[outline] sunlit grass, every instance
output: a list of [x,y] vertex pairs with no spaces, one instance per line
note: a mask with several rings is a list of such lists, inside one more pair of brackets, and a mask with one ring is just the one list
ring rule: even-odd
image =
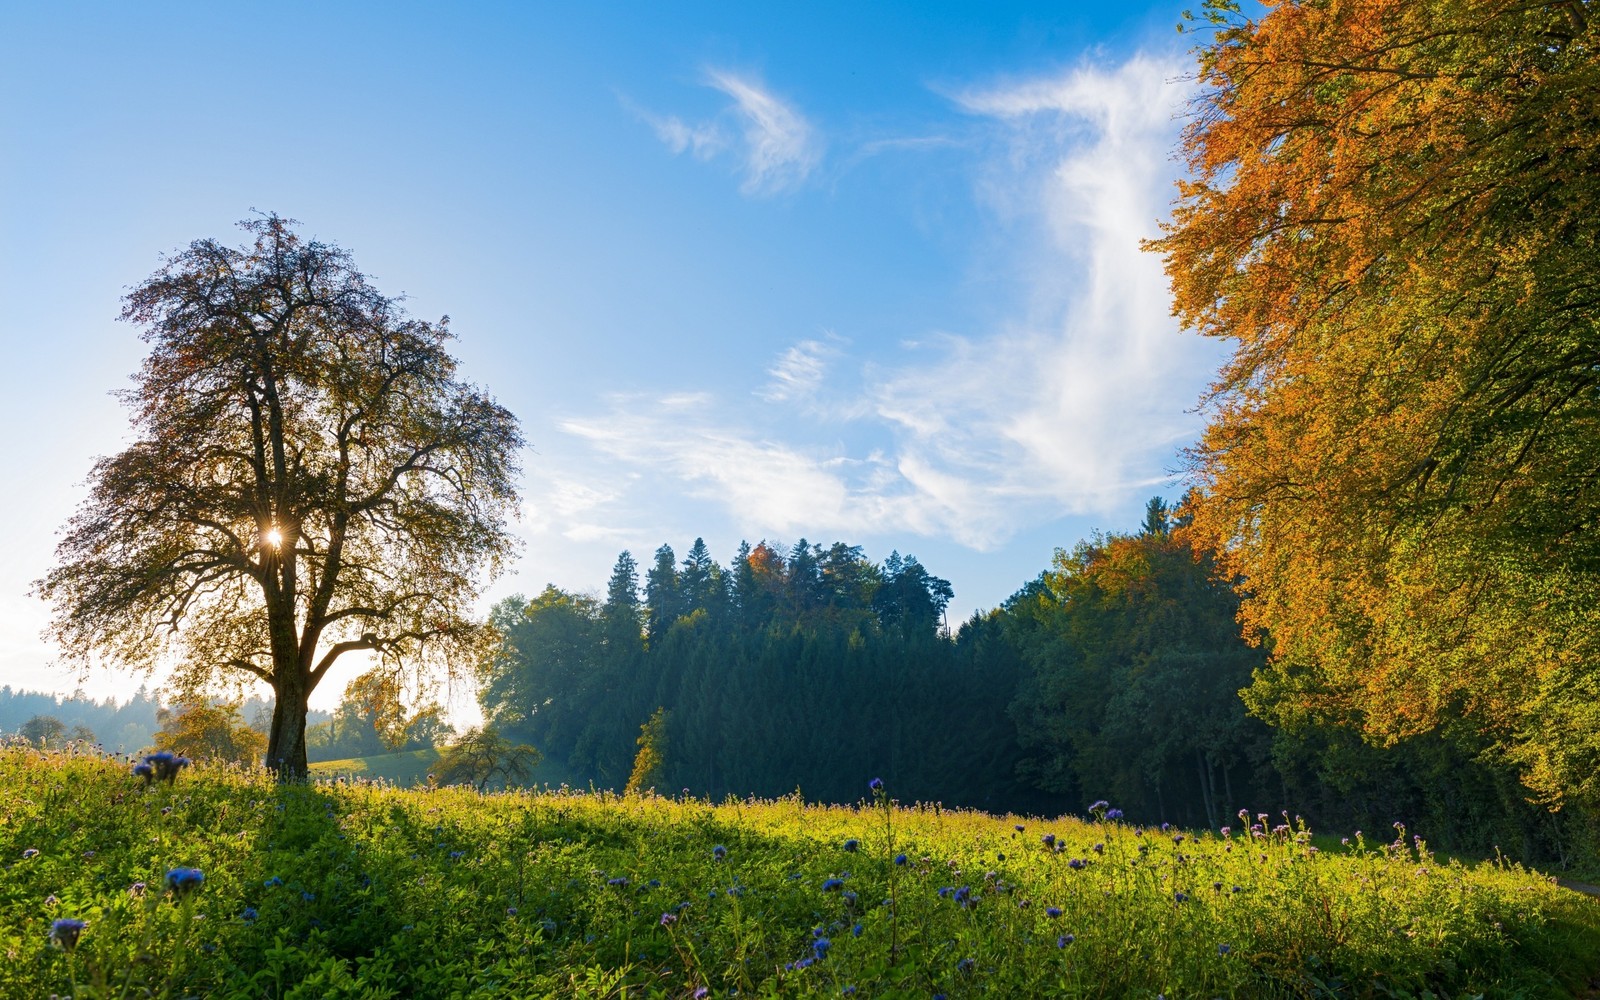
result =
[[[481,796],[463,788],[406,791],[363,781],[280,788],[261,773],[198,764],[169,785],[142,786],[121,758],[0,749],[0,996],[632,996],[1057,996],[1572,996],[1600,960],[1600,905],[1517,867],[1442,862],[1400,830],[1372,842],[1322,847],[1292,817],[1245,817],[1226,836],[1141,828],[1093,817],[1047,821],[890,804],[891,788],[852,807],[810,807],[795,799],[722,802],[555,792]],[[180,900],[162,888],[167,872],[180,866],[202,870],[204,885]],[[49,942],[54,920],[87,921],[71,948]]]

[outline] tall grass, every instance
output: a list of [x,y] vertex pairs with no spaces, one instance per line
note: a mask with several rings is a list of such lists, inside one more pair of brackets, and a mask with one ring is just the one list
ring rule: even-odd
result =
[[[891,789],[868,789],[857,807],[812,807],[795,798],[721,802],[552,791],[481,796],[464,788],[401,791],[376,781],[277,787],[262,773],[203,763],[186,769],[171,785],[133,778],[125,758],[0,748],[0,997],[106,997],[805,997],[1358,997],[1575,996],[1600,964],[1600,905],[1513,865],[1443,863],[1402,829],[1320,851],[1297,819],[1246,815],[1224,834],[1138,828],[1111,818],[1115,810],[1045,821],[894,803]],[[184,894],[164,887],[168,871],[199,868],[205,881]],[[77,935],[50,932],[61,918],[87,923]]]

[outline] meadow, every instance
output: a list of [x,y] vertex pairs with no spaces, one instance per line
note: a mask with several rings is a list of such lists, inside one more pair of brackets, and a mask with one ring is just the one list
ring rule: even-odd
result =
[[186,767],[170,782],[135,777],[128,759],[84,750],[47,754],[14,744],[0,749],[0,997],[947,997],[1581,997],[1600,964],[1600,904],[1513,864],[1445,862],[1403,827],[1327,843],[1295,817],[1244,814],[1230,829],[1202,833],[1133,825],[1103,802],[1083,816],[1044,820],[903,804],[868,774],[855,807],[816,807],[799,799],[709,801],[554,790],[481,795],[464,787],[400,790],[380,781],[350,780],[278,787],[266,773],[213,763]]

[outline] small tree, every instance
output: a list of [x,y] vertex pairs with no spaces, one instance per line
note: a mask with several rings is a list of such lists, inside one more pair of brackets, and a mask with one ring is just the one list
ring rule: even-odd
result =
[[162,710],[157,714],[162,726],[153,736],[156,748],[195,758],[207,758],[253,764],[259,763],[266,749],[267,736],[244,723],[237,703],[214,704],[196,702]]
[[218,677],[262,679],[276,694],[266,757],[283,780],[307,774],[305,731],[308,698],[343,653],[372,650],[388,661],[452,668],[482,660],[487,633],[468,615],[480,587],[514,548],[504,517],[514,508],[520,434],[512,414],[457,375],[446,321],[419,322],[369,285],[343,249],[298,237],[289,221],[273,215],[242,222],[254,245],[231,249],[211,239],[194,242],[126,297],[123,318],[140,326],[152,349],[123,399],[131,409],[136,440],[125,451],[95,463],[87,496],[57,548],[58,565],[37,586],[55,608],[51,636],[86,666],[92,654],[145,670],[172,658],[184,664],[179,689],[200,691]]
[[66,728],[61,720],[53,716],[36,714],[23,723],[18,731],[19,735],[41,749],[45,749],[54,744],[58,744],[62,741]]
[[669,715],[664,707],[658,707],[647,722],[641,726],[641,732],[636,741],[639,749],[636,755],[633,768],[625,788],[625,794],[632,795],[640,794],[658,780],[664,767],[667,742],[666,726]]
[[538,750],[525,744],[514,744],[490,726],[468,730],[442,751],[437,767],[437,777],[443,783],[471,782],[481,792],[486,790],[491,780],[498,776],[504,786],[526,784],[542,757]]

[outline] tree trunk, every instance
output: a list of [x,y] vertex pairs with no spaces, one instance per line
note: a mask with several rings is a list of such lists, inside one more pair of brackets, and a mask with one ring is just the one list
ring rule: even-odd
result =
[[1218,826],[1205,757],[1203,751],[1196,747],[1196,759],[1202,803],[1208,828],[1214,829]]
[[309,776],[305,736],[309,693],[295,679],[287,681],[281,679],[274,685],[275,701],[267,753],[267,766],[275,772],[280,783],[303,781]]

